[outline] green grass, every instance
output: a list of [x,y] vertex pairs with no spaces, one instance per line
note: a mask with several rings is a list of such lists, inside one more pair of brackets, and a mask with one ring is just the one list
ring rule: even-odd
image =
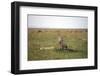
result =
[[[74,59],[87,58],[88,56],[87,51],[88,53],[87,48],[87,31],[84,31],[87,29],[79,29],[75,30],[71,29],[69,30],[65,29],[67,30],[59,29],[60,30],[54,29],[55,30],[50,29],[46,30],[48,29],[35,29],[29,28],[28,31],[28,59],[29,61],[34,60],[47,60],[62,59]],[[67,48],[71,50],[60,50],[59,48],[58,39],[59,33],[62,37],[63,35],[64,41],[64,43],[69,47]],[[52,49],[46,50],[44,49],[45,50],[40,50],[40,47],[50,47],[52,46],[56,48]]]

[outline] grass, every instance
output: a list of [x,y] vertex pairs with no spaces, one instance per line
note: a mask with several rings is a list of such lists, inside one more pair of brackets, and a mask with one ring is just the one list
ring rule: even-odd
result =
[[[85,29],[69,29],[71,30],[65,29],[67,30],[59,29],[60,30],[54,29],[35,29],[29,28],[28,31],[28,59],[29,61],[36,60],[47,60],[62,59],[75,59],[86,58],[88,57],[87,44],[87,30]],[[64,42],[68,47],[68,49],[64,50],[60,50],[59,48],[58,39],[59,33],[62,37],[63,35],[64,41]],[[52,46],[56,48],[52,49],[48,49],[40,50],[41,47],[50,47]]]

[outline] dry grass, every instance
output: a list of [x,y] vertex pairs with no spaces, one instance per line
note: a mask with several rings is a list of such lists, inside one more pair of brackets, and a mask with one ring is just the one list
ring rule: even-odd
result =
[[[29,27],[28,32],[28,58],[29,62],[31,60],[47,60],[62,59],[75,59],[86,58],[88,57],[87,54],[88,56],[87,51],[87,30],[85,29],[76,29],[78,30],[72,29],[69,30],[65,29],[67,30],[59,29],[60,30],[55,29],[51,30],[53,29],[30,29]],[[64,43],[68,46],[68,49],[66,50],[61,50],[59,49],[58,40],[57,40],[60,33],[61,37],[62,35],[64,39]],[[52,46],[55,48],[51,49],[46,49],[40,50],[41,47],[50,47]]]

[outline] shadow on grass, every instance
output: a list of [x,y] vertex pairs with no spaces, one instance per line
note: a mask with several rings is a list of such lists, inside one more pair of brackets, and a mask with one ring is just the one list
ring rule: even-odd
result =
[[73,49],[67,48],[66,50],[71,52],[75,52],[75,50]]
[[76,50],[68,48],[66,49],[55,49],[56,51],[63,52],[76,52]]

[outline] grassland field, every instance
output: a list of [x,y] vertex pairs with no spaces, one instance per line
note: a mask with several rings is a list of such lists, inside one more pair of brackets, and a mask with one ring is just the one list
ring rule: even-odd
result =
[[[32,28],[28,28],[28,61],[39,60],[48,60],[63,59],[80,59],[87,58],[88,56],[87,43],[88,45],[87,41],[88,43],[87,38],[87,34],[88,30],[86,29],[42,29]],[[72,50],[64,50],[59,49],[58,39],[59,33],[62,37],[63,35],[64,43],[69,47],[67,48]],[[42,49],[39,49],[43,47],[55,47],[52,49],[44,49],[40,50]]]

